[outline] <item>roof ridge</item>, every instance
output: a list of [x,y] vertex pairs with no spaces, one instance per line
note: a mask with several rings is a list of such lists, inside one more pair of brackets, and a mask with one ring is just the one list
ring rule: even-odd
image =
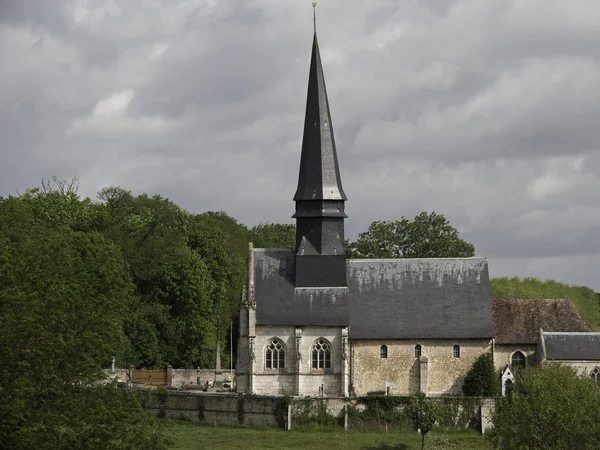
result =
[[374,262],[393,261],[430,261],[453,260],[487,260],[487,257],[442,257],[438,258],[348,258],[348,261],[370,261]]
[[549,332],[543,331],[543,335],[595,335],[600,336],[600,332]]

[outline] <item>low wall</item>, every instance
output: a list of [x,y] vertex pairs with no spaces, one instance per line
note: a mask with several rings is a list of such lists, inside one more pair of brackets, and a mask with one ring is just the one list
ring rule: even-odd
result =
[[[205,386],[207,382],[213,382],[215,379],[215,369],[171,369],[172,373],[172,378],[170,386],[179,388],[187,386]],[[113,372],[111,369],[104,369],[103,371],[107,379],[117,379],[121,381],[129,381],[129,369],[116,368]],[[225,381],[235,381],[235,371],[227,370],[223,370],[221,378]]]
[[[410,428],[410,424],[402,410],[411,399],[406,397],[379,397],[335,398],[275,396],[263,396],[227,393],[179,392],[151,394],[145,406],[159,417],[187,420],[274,426],[286,429],[297,426],[342,427],[349,429],[372,428]],[[432,397],[425,400],[438,404],[440,426],[455,428],[463,428],[476,425],[483,434],[491,425],[492,413],[495,407],[495,400],[463,397],[441,398]]]
[[287,417],[287,407],[280,397],[262,397],[231,394],[207,394],[180,392],[165,394],[154,394],[149,397],[145,407],[155,413],[158,417],[165,418],[226,423],[233,423],[264,426],[278,426],[285,429]]
[[[173,369],[172,387],[194,386],[198,385],[205,386],[207,382],[213,382],[215,379],[215,373],[214,369]],[[235,371],[227,370],[223,370],[222,379],[226,381],[228,380],[232,381],[235,380]]]

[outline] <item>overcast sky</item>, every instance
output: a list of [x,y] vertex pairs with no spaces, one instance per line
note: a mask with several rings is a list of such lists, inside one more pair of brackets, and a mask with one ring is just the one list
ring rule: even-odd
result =
[[[353,239],[374,220],[393,220],[432,210],[444,214],[475,247],[477,255],[488,257],[491,276],[530,276],[589,286],[600,292],[600,6],[599,0],[507,0],[495,1],[403,0],[394,1],[322,0],[317,7],[317,26],[347,205],[347,234]],[[163,0],[100,1],[0,0],[0,195],[6,196],[39,184],[42,178],[80,178],[80,193],[94,198],[100,188],[114,184],[138,193],[162,194],[193,213],[222,209],[249,227],[264,221],[290,223],[300,155],[312,33],[312,9],[310,0]]]

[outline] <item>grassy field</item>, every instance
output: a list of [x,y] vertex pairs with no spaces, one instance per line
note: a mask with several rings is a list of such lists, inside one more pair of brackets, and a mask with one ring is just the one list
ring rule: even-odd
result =
[[[263,428],[229,425],[212,425],[178,421],[172,421],[169,431],[172,442],[171,448],[184,450],[201,449],[242,449],[246,450],[257,449],[320,449],[333,450],[338,449],[417,450],[421,448],[421,437],[415,433],[393,433],[362,431],[303,431],[293,430],[289,432],[273,428]],[[475,450],[492,449],[483,437],[473,430],[444,432],[440,430],[431,432],[431,441],[427,435],[426,448],[465,450]]]

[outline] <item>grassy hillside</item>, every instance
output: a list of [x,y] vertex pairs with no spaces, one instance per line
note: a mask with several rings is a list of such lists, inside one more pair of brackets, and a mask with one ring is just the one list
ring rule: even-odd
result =
[[493,297],[530,299],[535,298],[567,298],[571,299],[581,313],[592,326],[596,330],[600,331],[600,302],[598,297],[592,289],[582,286],[572,286],[552,280],[542,281],[536,278],[522,278],[517,277],[511,278],[506,277],[491,279],[491,293]]

